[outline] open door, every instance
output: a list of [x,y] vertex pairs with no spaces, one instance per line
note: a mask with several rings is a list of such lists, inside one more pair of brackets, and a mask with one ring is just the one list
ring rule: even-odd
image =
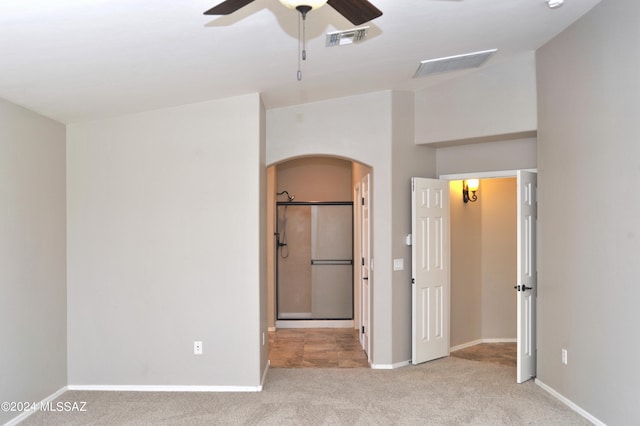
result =
[[370,329],[371,290],[372,276],[370,268],[371,257],[370,248],[370,235],[371,231],[370,216],[370,174],[367,174],[362,180],[360,186],[361,201],[360,236],[360,248],[362,257],[361,262],[361,287],[361,330],[360,339],[362,347],[367,354],[369,362],[371,362]]
[[449,321],[450,311],[450,253],[449,182],[440,180],[420,178],[412,178],[412,234],[413,238],[412,249],[412,364],[417,364],[449,355],[450,343]]
[[537,287],[536,241],[537,231],[537,174],[532,172],[518,171],[517,176],[517,260],[517,273],[518,281],[515,286],[517,293],[517,383],[523,383],[536,375],[536,309]]

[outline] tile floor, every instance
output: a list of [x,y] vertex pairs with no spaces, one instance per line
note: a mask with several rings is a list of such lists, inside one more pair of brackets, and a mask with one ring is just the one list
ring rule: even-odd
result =
[[[269,332],[269,356],[271,368],[370,368],[367,358],[359,343],[357,330],[337,328],[326,328],[324,329],[280,329],[274,332]],[[483,343],[453,352],[449,355],[454,357],[515,367],[516,363],[516,343]]]
[[516,367],[517,359],[517,343],[483,343],[455,351],[450,353],[451,357],[455,357],[484,362],[493,363],[509,366]]
[[358,340],[357,329],[327,328],[325,329],[279,329],[274,332],[269,332],[269,356],[271,368],[368,368],[369,366],[366,355],[362,349]]

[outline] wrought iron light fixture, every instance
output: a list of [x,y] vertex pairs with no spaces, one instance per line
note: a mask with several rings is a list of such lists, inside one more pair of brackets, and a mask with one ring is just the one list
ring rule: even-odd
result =
[[[477,201],[477,196],[476,192],[479,186],[479,179],[470,179],[468,180],[463,180],[462,184],[462,188],[463,198],[464,203]],[[469,194],[471,191],[471,197]]]

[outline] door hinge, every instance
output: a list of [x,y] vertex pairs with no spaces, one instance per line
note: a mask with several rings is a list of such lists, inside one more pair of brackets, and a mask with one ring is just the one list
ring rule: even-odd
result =
[[362,326],[361,329],[361,334],[365,334],[365,326]]
[[361,266],[365,266],[365,260],[363,256],[361,259]]
[[415,192],[415,179],[412,178],[411,181],[412,188],[412,192]]
[[365,204],[365,199],[363,196],[361,199],[362,206],[366,205]]
[[532,290],[533,288],[534,287],[529,287],[525,285],[515,285],[514,288],[515,289],[519,292],[523,292],[528,290]]
[[412,278],[411,280],[411,284],[414,285],[415,283],[415,278]]

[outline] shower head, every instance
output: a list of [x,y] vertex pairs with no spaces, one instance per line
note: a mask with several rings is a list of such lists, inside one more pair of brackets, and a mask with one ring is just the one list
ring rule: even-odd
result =
[[288,193],[289,192],[285,190],[281,192],[276,193],[278,194],[276,195],[281,195],[286,194],[287,197],[289,202],[292,202],[294,200],[295,196]]

